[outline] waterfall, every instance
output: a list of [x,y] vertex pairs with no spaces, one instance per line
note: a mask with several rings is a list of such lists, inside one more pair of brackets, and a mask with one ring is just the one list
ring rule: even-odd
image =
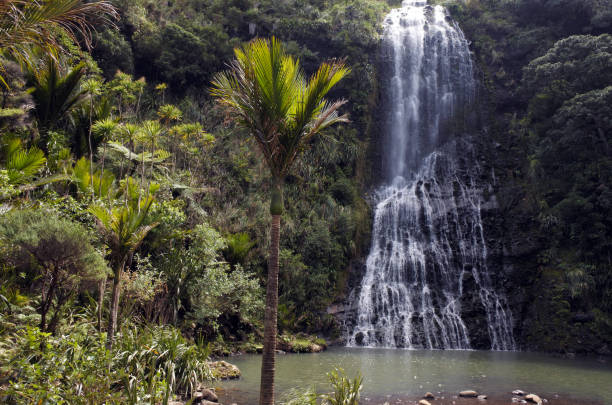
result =
[[483,187],[480,183],[481,171],[468,142],[443,140],[444,128],[468,105],[474,101],[476,86],[468,44],[459,28],[450,20],[442,6],[428,6],[425,1],[404,1],[401,8],[392,10],[385,20],[384,50],[389,59],[387,79],[385,85],[389,115],[386,143],[386,185],[377,192],[371,247],[361,285],[352,299],[355,316],[347,331],[348,346],[460,349],[470,349],[470,325],[466,325],[464,300],[479,309],[481,318],[485,320],[490,348],[496,350],[512,350],[515,346],[512,334],[512,317],[503,295],[496,292],[487,264],[487,250],[482,219]]

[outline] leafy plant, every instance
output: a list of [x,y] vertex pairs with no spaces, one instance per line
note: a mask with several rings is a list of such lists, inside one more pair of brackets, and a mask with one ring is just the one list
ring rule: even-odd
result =
[[[23,210],[13,210],[0,218],[0,236],[12,249],[11,260],[14,266],[29,273],[32,284],[36,285],[41,295],[38,309],[41,316],[40,330],[54,332],[61,316],[64,305],[78,290],[84,282],[97,280],[105,276],[107,269],[106,263],[90,243],[91,238],[81,225],[58,217],[52,212]],[[47,322],[47,314],[53,309],[53,317]]]
[[[33,56],[33,49],[37,48],[52,56],[67,49],[66,44],[59,40],[58,30],[77,44],[79,38],[84,40],[86,47],[90,47],[91,43],[92,20],[97,19],[109,21],[117,17],[117,13],[114,7],[107,1],[84,2],[80,0],[48,0],[44,2],[24,0],[5,0],[0,3],[0,47],[2,54],[9,56],[16,60],[23,66],[36,66],[36,60]],[[9,87],[4,78],[4,65],[0,65],[0,84],[7,88]]]
[[335,405],[358,405],[359,402],[363,379],[361,375],[358,375],[352,380],[346,376],[346,374],[343,369],[338,368],[326,374],[334,391],[329,394],[325,394],[321,396],[324,404]]

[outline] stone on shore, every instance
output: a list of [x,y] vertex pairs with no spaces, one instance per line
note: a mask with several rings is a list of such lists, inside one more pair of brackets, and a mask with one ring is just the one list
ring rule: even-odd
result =
[[218,402],[218,398],[215,392],[210,389],[203,389],[200,391],[202,394],[202,399],[205,400],[212,402]]
[[430,405],[432,404],[428,401],[423,399],[421,400],[420,400],[418,404],[421,405]]
[[460,397],[470,398],[474,398],[478,397],[479,393],[473,390],[463,390],[465,391],[461,391],[459,394]]
[[487,395],[478,395],[477,398],[479,400],[486,400],[488,398]]
[[239,369],[234,365],[227,362],[220,360],[222,361],[209,362],[209,366],[211,369],[212,373],[215,378],[223,380],[226,379],[236,379],[240,377],[241,373]]
[[431,392],[426,392],[426,394],[422,397],[425,399],[433,399],[431,400],[435,399],[435,397]]
[[538,404],[536,405],[541,405],[543,401],[542,400],[538,395],[534,394],[530,394],[525,396],[525,400],[528,402]]
[[524,391],[520,390],[514,390],[513,392],[512,390],[512,395],[523,396],[526,394]]

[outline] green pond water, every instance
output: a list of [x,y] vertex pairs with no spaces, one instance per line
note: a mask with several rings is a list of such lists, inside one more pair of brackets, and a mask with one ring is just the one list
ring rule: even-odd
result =
[[[444,398],[434,403],[462,404],[467,402],[454,396],[461,390],[474,389],[490,396],[489,404],[512,403],[510,392],[515,389],[538,393],[552,404],[612,404],[612,363],[608,360],[559,358],[541,354],[518,352],[404,350],[395,349],[332,348],[322,353],[312,354],[286,354],[277,356],[276,380],[277,398],[282,399],[284,393],[295,387],[304,388],[314,386],[321,392],[330,391],[325,373],[336,367],[342,367],[350,377],[360,371],[364,378],[362,395],[364,403],[381,404],[385,402],[406,404],[413,403],[427,391]],[[256,404],[259,385],[261,355],[243,355],[228,359],[242,370],[242,379],[221,383],[223,403]]]

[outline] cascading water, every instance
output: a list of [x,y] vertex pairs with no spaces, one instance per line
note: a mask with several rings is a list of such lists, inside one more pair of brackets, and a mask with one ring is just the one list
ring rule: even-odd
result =
[[495,291],[487,266],[487,247],[484,236],[481,209],[483,198],[482,188],[477,183],[480,171],[476,161],[470,158],[471,148],[458,142],[442,142],[443,126],[456,117],[461,109],[473,101],[476,88],[468,45],[461,31],[447,16],[442,6],[427,6],[425,1],[404,1],[402,7],[391,11],[385,21],[385,46],[392,63],[387,84],[390,115],[387,151],[387,184],[377,193],[371,249],[366,262],[366,273],[351,305],[356,308],[354,324],[349,327],[347,339],[350,346],[463,349],[471,349],[469,328],[464,321],[462,306],[468,283],[486,322],[491,350],[514,350],[511,315],[503,296]]

